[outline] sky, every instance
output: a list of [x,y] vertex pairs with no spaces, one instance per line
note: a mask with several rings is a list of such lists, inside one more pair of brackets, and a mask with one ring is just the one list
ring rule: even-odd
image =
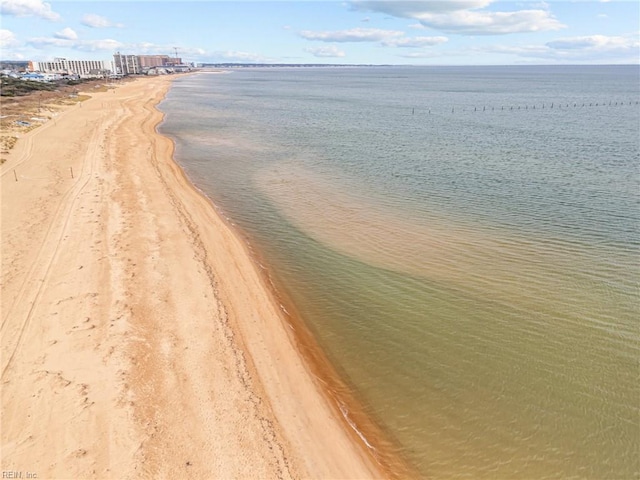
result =
[[77,60],[111,60],[114,53],[177,55],[187,62],[293,63],[451,65],[592,64],[640,64],[640,3],[634,0],[600,1],[556,1],[442,0],[415,1],[389,0],[305,1],[221,1],[211,0],[189,1],[85,1],[0,0],[0,59],[44,61],[59,57]]

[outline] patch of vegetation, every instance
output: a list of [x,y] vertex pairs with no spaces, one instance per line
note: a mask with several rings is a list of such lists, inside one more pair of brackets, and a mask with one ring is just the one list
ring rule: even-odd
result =
[[87,83],[93,83],[96,79],[65,79],[54,82],[40,82],[29,80],[24,80],[19,78],[5,77],[0,77],[0,96],[11,97],[28,95],[34,92],[43,91],[52,91],[69,86],[75,86]]
[[56,89],[57,85],[51,83],[47,83],[28,80],[17,79],[9,77],[2,77],[0,80],[0,96],[10,97],[27,95],[36,91],[52,91]]
[[17,137],[15,136],[1,136],[0,139],[0,149],[2,153],[6,153],[14,147],[17,141]]
[[[16,136],[0,136],[0,154],[4,155],[9,153],[9,152],[15,145],[18,139]],[[0,157],[0,165],[6,162],[7,159],[3,157]]]

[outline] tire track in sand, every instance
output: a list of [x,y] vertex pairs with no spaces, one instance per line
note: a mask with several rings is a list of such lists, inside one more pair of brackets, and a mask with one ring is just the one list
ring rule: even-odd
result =
[[3,177],[11,172],[28,160],[32,156],[33,142],[34,137],[49,129],[52,125],[56,125],[58,119],[69,112],[74,110],[80,107],[76,106],[62,111],[56,117],[52,118],[46,123],[35,128],[19,138],[24,141],[25,146],[19,158],[14,162],[7,162],[4,164],[0,174]]
[[[80,195],[91,179],[100,155],[101,138],[113,121],[113,115],[107,124],[100,124],[93,132],[88,143],[89,147],[86,152],[82,164],[82,168],[76,182],[63,194],[50,223],[35,260],[31,266],[17,294],[3,319],[0,329],[0,334],[3,339],[3,349],[11,353],[3,366],[1,377],[3,380],[16,355],[39,300],[44,290],[52,265],[57,257],[61,243],[67,231],[75,206]],[[26,156],[21,162],[26,161],[30,156]],[[7,355],[3,352],[3,361]]]

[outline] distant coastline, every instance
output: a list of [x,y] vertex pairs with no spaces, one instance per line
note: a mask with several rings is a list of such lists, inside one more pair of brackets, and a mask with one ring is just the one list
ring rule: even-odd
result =
[[378,68],[395,67],[436,68],[458,68],[465,69],[498,67],[496,68],[537,68],[541,67],[560,68],[568,67],[571,68],[594,67],[636,67],[640,68],[640,64],[612,64],[608,65],[592,64],[535,64],[519,65],[499,64],[477,65],[459,65],[451,64],[431,65],[409,64],[345,64],[333,63],[329,64],[319,63],[247,63],[225,62],[197,62],[198,68],[334,68],[338,67],[353,68]]

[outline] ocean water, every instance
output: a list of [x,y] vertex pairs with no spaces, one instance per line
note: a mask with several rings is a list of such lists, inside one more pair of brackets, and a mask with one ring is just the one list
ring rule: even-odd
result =
[[425,478],[551,479],[556,478],[629,479],[640,477],[640,118],[638,66],[524,67],[403,67],[238,69],[226,74],[204,73],[177,79],[160,109],[167,115],[159,130],[176,141],[176,159],[192,179],[247,237],[253,248],[259,251],[279,291],[287,297],[365,409]]

